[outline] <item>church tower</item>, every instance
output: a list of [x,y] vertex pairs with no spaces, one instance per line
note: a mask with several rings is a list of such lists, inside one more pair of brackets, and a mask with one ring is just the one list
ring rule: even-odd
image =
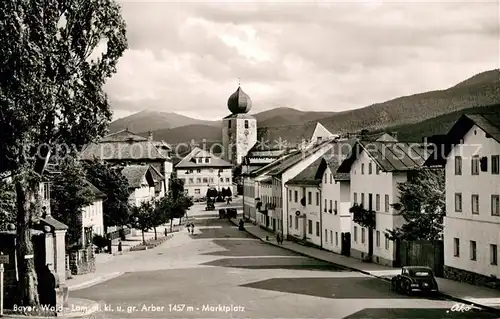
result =
[[228,108],[232,114],[227,116],[223,119],[222,136],[224,154],[223,158],[234,165],[238,165],[242,163],[243,157],[247,155],[248,151],[254,146],[257,141],[257,122],[255,118],[247,113],[249,112],[252,106],[252,102],[249,96],[238,85],[238,89],[229,97],[227,104]]

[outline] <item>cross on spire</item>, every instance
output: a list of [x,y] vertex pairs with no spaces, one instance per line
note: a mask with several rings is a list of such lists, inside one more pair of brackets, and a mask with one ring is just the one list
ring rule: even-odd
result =
[[239,80],[241,80],[238,76],[238,85],[240,88],[241,81]]

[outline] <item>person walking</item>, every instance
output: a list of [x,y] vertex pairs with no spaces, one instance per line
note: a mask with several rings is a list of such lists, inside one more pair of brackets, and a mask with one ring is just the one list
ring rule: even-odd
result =
[[194,223],[191,223],[191,232],[194,236],[194,227],[195,229]]
[[280,244],[280,235],[278,232],[276,236],[277,244]]

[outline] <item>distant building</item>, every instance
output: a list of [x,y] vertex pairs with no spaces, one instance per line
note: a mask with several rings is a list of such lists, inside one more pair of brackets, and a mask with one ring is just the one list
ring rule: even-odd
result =
[[194,198],[200,198],[206,196],[207,189],[213,187],[219,190],[223,188],[231,188],[232,193],[234,194],[232,179],[232,164],[208,152],[197,147],[195,147],[192,151],[181,160],[175,167],[177,177],[184,181],[184,187],[188,195]]
[[98,189],[92,184],[88,182],[89,187],[93,193],[94,197],[93,203],[83,208],[82,215],[82,243],[86,246],[92,242],[92,236],[97,235],[104,236],[103,206],[103,201],[106,197],[104,193]]
[[156,193],[155,184],[159,182],[159,180],[155,180],[155,174],[152,167],[148,165],[128,165],[123,168],[121,172],[126,178],[128,182],[129,186],[129,204],[135,206],[140,206],[142,202],[148,201],[152,200],[156,198]]
[[169,181],[173,170],[172,166],[171,151],[171,147],[165,142],[154,141],[152,133],[150,133],[148,138],[140,136],[125,129],[115,133],[110,134],[102,138],[98,143],[94,143],[87,145],[81,153],[79,159],[89,161],[97,159],[105,161],[112,164],[129,165],[150,165],[154,167],[158,173],[164,177],[163,184],[164,193],[168,192]]
[[500,242],[500,118],[499,114],[484,113],[463,115],[448,132],[444,151],[430,157],[426,164],[430,166],[444,166],[446,179],[446,215],[444,219],[444,249],[445,277],[475,284],[483,284],[500,279],[500,268],[498,262],[498,257]]

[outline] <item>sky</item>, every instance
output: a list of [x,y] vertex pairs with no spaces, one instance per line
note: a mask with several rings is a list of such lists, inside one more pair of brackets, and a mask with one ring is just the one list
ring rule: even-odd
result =
[[341,111],[363,107],[401,96],[450,87],[467,78],[484,71],[499,68],[500,46],[500,4],[496,1],[483,2],[477,1],[432,1],[404,2],[373,1],[327,2],[295,1],[252,2],[232,1],[204,2],[140,1],[118,0],[122,5],[122,13],[127,25],[129,48],[120,59],[117,72],[107,83],[105,89],[109,96],[115,119],[144,110],[174,112],[199,119],[216,120],[228,115],[227,99],[237,89],[239,80],[243,90],[252,98],[252,114],[277,107],[290,107],[305,111]]

